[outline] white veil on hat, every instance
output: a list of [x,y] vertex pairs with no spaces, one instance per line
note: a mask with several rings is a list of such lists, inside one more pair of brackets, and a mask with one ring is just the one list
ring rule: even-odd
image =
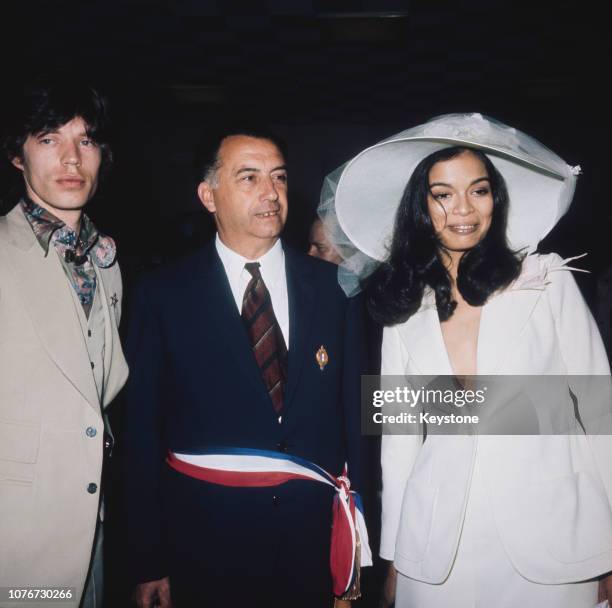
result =
[[571,167],[556,154],[528,135],[488,117],[476,113],[441,115],[423,124],[396,134],[366,149],[325,178],[318,210],[331,242],[345,260],[339,268],[339,282],[349,296],[359,291],[359,281],[368,276],[388,255],[397,210],[410,176],[420,161],[440,149],[456,146],[475,148],[484,152],[504,178],[508,189],[509,201],[507,237],[511,249],[532,252],[570,207],[580,166]]

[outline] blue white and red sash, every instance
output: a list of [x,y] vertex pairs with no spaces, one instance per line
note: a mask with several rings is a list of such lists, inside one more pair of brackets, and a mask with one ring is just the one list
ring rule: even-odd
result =
[[360,540],[360,563],[361,567],[373,565],[360,495],[350,489],[350,483],[346,475],[346,465],[343,475],[336,478],[317,465],[299,457],[271,451],[243,448],[214,448],[194,454],[168,452],[167,462],[174,470],[194,478],[216,484],[235,487],[266,487],[277,486],[296,479],[316,481],[333,487],[336,491],[333,503],[333,520],[330,561],[335,596],[342,596],[352,587],[356,574],[357,532]]

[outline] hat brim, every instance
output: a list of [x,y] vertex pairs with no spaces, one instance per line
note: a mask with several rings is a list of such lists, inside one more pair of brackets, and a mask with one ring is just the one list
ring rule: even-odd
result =
[[484,152],[504,178],[510,199],[507,238],[512,249],[534,250],[539,242],[554,226],[567,209],[573,194],[575,178],[564,163],[565,172],[526,156],[476,142],[442,137],[403,137],[399,136],[379,143],[363,151],[348,163],[339,179],[335,196],[335,204],[338,220],[344,232],[356,247],[372,258],[383,262],[388,256],[396,213],[408,181],[419,162],[440,149],[457,146],[473,148]]

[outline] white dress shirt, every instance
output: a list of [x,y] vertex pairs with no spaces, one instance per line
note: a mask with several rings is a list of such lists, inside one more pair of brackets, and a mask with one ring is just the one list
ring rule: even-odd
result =
[[251,260],[245,258],[228,247],[223,243],[217,234],[215,243],[217,251],[224,267],[239,314],[241,313],[244,294],[247,286],[252,277],[250,273],[244,267],[247,262],[258,262],[260,266],[260,271],[265,284],[270,294],[274,313],[283,335],[288,350],[289,348],[289,322],[288,299],[284,252],[280,240],[259,259]]

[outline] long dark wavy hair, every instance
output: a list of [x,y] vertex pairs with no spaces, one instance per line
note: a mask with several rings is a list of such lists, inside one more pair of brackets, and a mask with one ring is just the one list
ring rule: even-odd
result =
[[520,274],[522,256],[509,248],[506,238],[507,215],[509,200],[504,179],[484,153],[474,149],[456,146],[438,151],[428,156],[417,165],[406,187],[396,215],[393,237],[388,259],[378,268],[365,285],[367,307],[374,320],[383,325],[392,325],[404,322],[419,309],[426,285],[434,290],[439,319],[444,321],[451,317],[457,305],[451,294],[451,278],[441,259],[443,248],[436,234],[428,210],[429,172],[436,163],[452,159],[468,150],[482,161],[487,172],[493,197],[493,211],[491,225],[483,239],[473,248],[463,254],[458,265],[457,287],[463,298],[473,306],[482,306],[494,292],[507,286]]

